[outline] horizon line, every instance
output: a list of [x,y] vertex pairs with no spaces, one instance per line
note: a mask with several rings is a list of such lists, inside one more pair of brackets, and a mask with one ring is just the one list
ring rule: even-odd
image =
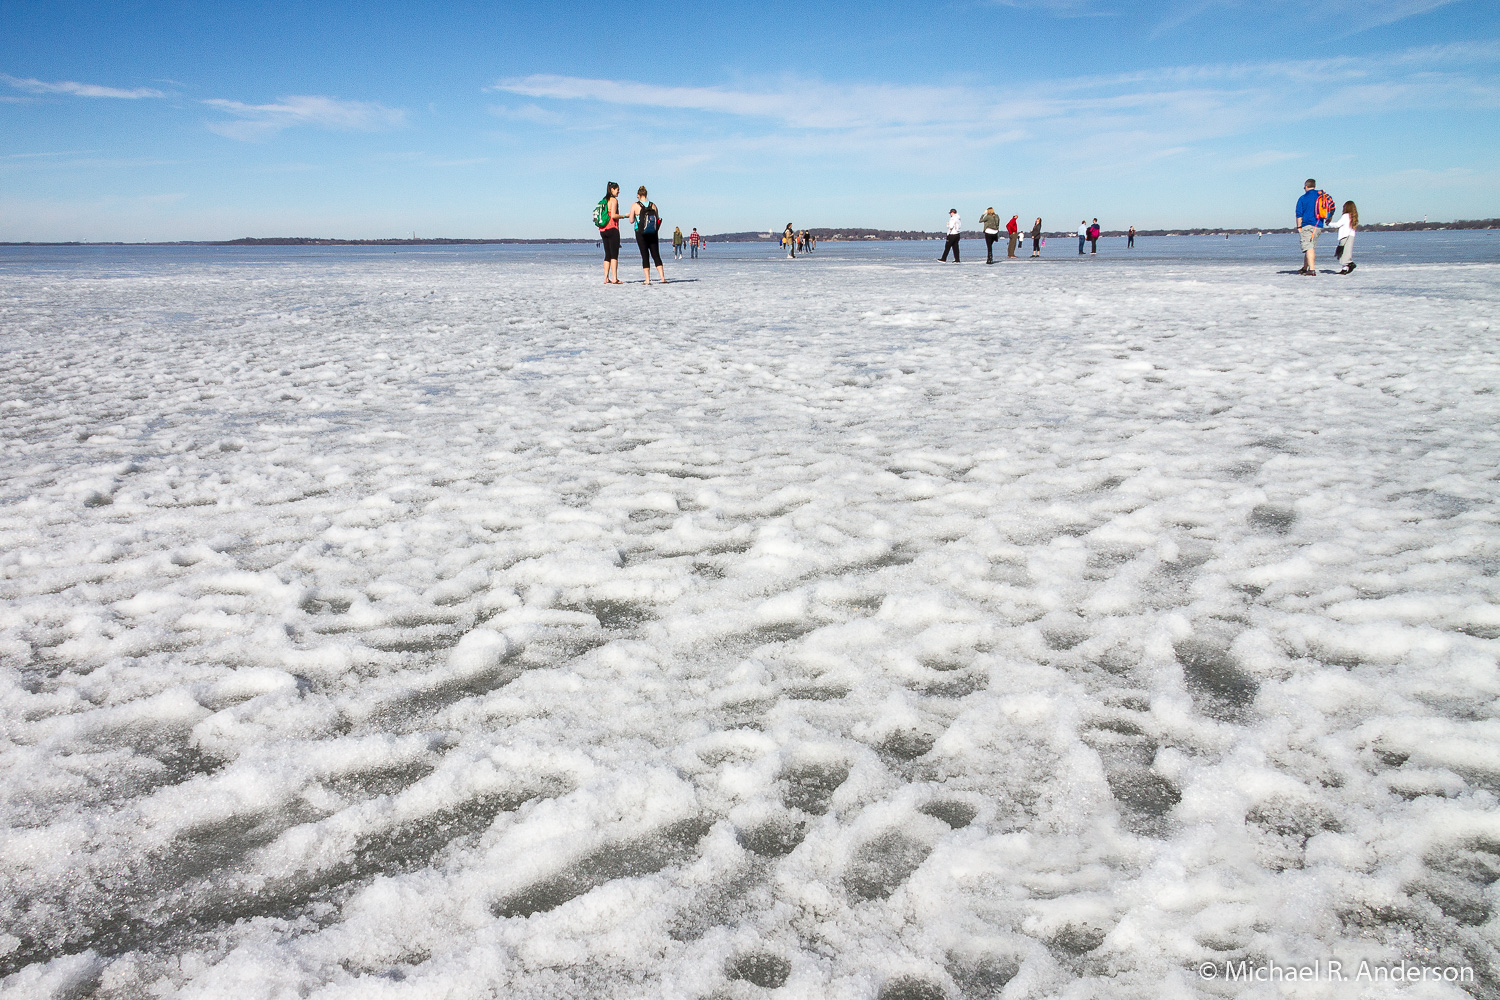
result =
[[[384,237],[364,238],[279,236],[205,240],[0,240],[0,247],[126,246],[383,245],[532,245],[596,243],[599,236],[509,237]],[[944,231],[883,229],[874,227],[847,227],[819,226],[803,228],[824,241],[907,241],[945,237]],[[1460,220],[1369,223],[1358,228],[1365,231],[1480,230],[1500,228],[1500,218]],[[1291,232],[1291,227],[1197,227],[1136,228],[1136,236],[1285,234]],[[703,239],[717,238],[722,242],[751,242],[776,239],[779,231],[746,230],[730,232],[700,234]],[[1101,238],[1128,236],[1127,229],[1102,231]],[[1073,229],[1043,232],[1046,237],[1075,235]],[[963,238],[979,238],[983,235],[978,229],[962,232]]]

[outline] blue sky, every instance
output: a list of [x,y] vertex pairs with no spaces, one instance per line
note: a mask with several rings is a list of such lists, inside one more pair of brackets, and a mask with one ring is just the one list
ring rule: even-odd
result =
[[606,179],[649,186],[668,223],[710,232],[821,225],[939,229],[950,206],[972,222],[987,205],[1061,229],[1097,215],[1105,226],[1286,226],[1303,177],[1314,176],[1339,199],[1354,197],[1367,221],[1500,217],[1500,5],[1490,0],[1365,0],[1355,3],[1266,0],[940,0],[928,3],[691,3],[630,8],[595,4],[298,4],[290,14],[263,4],[0,2],[0,240],[218,239],[249,235],[518,237],[589,236],[588,214]]

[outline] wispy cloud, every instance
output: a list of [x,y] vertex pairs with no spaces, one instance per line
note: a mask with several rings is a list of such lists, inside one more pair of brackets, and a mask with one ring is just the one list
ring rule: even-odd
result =
[[1253,170],[1283,162],[1300,158],[1302,154],[1298,153],[1276,150],[1265,150],[1231,158],[1222,162],[1221,169],[1232,171]]
[[0,81],[13,88],[40,95],[57,94],[94,98],[137,99],[144,98],[159,98],[165,96],[163,92],[152,88],[136,88],[126,89],[69,81],[48,82],[32,78],[19,78],[0,73]]
[[0,170],[19,173],[29,171],[53,174],[61,170],[85,169],[100,170],[183,165],[184,160],[147,157],[112,157],[66,154],[43,154],[36,156],[0,157]]
[[[1460,0],[1363,0],[1353,4],[1336,0],[1169,0],[1150,7],[1150,16],[1157,18],[1153,34],[1158,36],[1211,12],[1240,9],[1263,19],[1268,17],[1288,22],[1294,19],[1346,34],[1351,34],[1402,21],[1451,5]],[[1059,18],[1130,16],[1129,6],[1121,0],[987,0],[993,6],[1046,13]]]
[[992,116],[982,106],[986,99],[973,88],[887,85],[842,85],[801,78],[785,79],[755,91],[713,87],[676,87],[634,82],[538,74],[499,81],[490,89],[535,98],[590,101],[627,106],[681,110],[770,120],[798,129],[853,129],[899,125],[932,125]]
[[97,150],[74,150],[70,151],[60,151],[13,153],[0,155],[0,160],[7,161],[27,161],[72,156],[94,154]]
[[1095,0],[990,0],[996,6],[1027,10],[1039,10],[1063,18],[1111,16],[1116,12],[1108,5]]
[[373,157],[378,162],[401,163],[433,168],[453,168],[477,165],[491,162],[491,157],[439,157],[423,151],[409,151],[405,152],[386,152]]
[[1459,0],[1362,0],[1354,4],[1333,0],[1309,3],[1304,0],[1179,0],[1163,7],[1161,19],[1154,33],[1159,35],[1211,11],[1245,7],[1261,18],[1268,15],[1284,18],[1295,17],[1303,21],[1347,35],[1395,23],[1451,5]]
[[269,104],[251,104],[225,99],[207,99],[202,103],[232,116],[232,120],[209,123],[208,128],[218,134],[241,141],[252,141],[273,135],[289,127],[305,125],[338,130],[372,131],[403,126],[406,121],[406,111],[386,107],[376,103],[344,100],[323,96],[288,96]]
[[[1123,74],[1056,79],[1022,89],[844,84],[788,77],[748,87],[675,87],[629,81],[538,75],[500,80],[490,90],[540,101],[565,122],[624,119],[584,107],[602,104],[631,108],[631,121],[653,112],[682,133],[714,135],[713,146],[728,151],[791,132],[803,151],[878,153],[885,161],[907,155],[919,157],[956,142],[970,149],[1022,141],[1032,148],[1108,150],[1111,156],[1139,157],[1293,122],[1323,120],[1403,109],[1500,109],[1500,86],[1492,67],[1500,58],[1500,45],[1481,43],[1409,50],[1375,56],[1171,67]],[[541,123],[545,116],[517,110],[511,114]]]
[[1362,0],[1360,4],[1352,5],[1344,3],[1325,3],[1324,7],[1350,19],[1356,26],[1362,29],[1394,23],[1450,5],[1458,0]]

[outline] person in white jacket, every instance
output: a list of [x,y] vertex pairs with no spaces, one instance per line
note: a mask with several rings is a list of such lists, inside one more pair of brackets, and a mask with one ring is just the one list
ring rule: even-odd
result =
[[1344,265],[1338,273],[1347,274],[1355,270],[1352,254],[1358,223],[1358,212],[1356,204],[1352,201],[1346,201],[1342,207],[1342,214],[1332,224],[1337,230],[1338,246],[1336,252],[1336,258]]
[[960,262],[959,245],[961,230],[961,221],[956,208],[950,210],[947,226],[947,233],[945,247],[940,261],[946,262],[950,249],[953,253],[955,265]]

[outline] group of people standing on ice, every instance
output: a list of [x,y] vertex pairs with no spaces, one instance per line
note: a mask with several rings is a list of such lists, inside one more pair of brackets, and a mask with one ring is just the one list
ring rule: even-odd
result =
[[[659,248],[660,212],[643,185],[638,188],[637,200],[624,212],[619,204],[619,184],[610,181],[592,216],[605,251],[604,283],[618,284],[618,260],[621,240],[620,222],[630,223],[642,262],[644,284],[651,284],[651,266],[655,266],[662,283],[667,283]],[[1304,258],[1299,274],[1316,275],[1316,241],[1322,230],[1330,225],[1337,230],[1338,245],[1335,256],[1343,265],[1338,274],[1349,274],[1355,269],[1353,246],[1360,218],[1354,201],[1345,201],[1340,214],[1335,218],[1335,201],[1309,177],[1295,207],[1296,225]],[[815,249],[816,240],[810,230],[796,231],[788,222],[780,238],[789,258]],[[939,260],[945,263],[951,251],[955,264],[960,262],[961,219],[956,208],[949,212],[944,250]],[[986,244],[987,264],[994,264],[994,244],[1000,239],[1000,218],[990,206],[979,219]],[[1089,254],[1096,254],[1101,231],[1097,217],[1091,222],[1081,221],[1077,232],[1080,256],[1090,244]],[[676,226],[673,237],[674,257],[681,260],[684,245],[688,246],[694,259],[706,241],[695,228],[686,238]],[[1021,232],[1016,214],[1003,226],[1008,239],[1007,259],[1015,259]],[[1040,257],[1043,243],[1041,218],[1037,218],[1027,234],[1032,242],[1031,258]],[[1136,229],[1129,227],[1127,246],[1134,247]]]
[[[980,219],[980,225],[986,242],[987,264],[994,264],[994,244],[999,240],[1001,231],[1000,220],[993,207],[988,207]],[[951,250],[956,264],[960,259],[961,219],[956,209],[950,209],[947,227],[947,240],[940,261],[946,262]],[[1089,253],[1097,253],[1097,242],[1102,232],[1096,217],[1092,223],[1081,221],[1078,233],[1080,255],[1084,254],[1086,242],[1090,247]],[[1015,259],[1017,247],[1021,234],[1017,216],[1013,215],[1004,228],[1008,240],[1007,259]],[[1037,218],[1026,235],[1032,240],[1031,258],[1040,257],[1043,243],[1041,218]],[[1134,247],[1135,229],[1132,225],[1129,232],[1128,247]]]
[[[651,285],[651,268],[654,263],[661,283],[666,282],[659,244],[659,236],[662,220],[657,206],[649,198],[645,185],[638,187],[637,198],[626,211],[622,211],[619,201],[620,186],[611,180],[606,186],[604,197],[599,200],[593,214],[593,221],[599,233],[604,250],[604,283],[620,284],[618,277],[618,261],[621,242],[620,223],[624,221],[632,227],[636,244],[642,260],[643,284]],[[690,247],[693,259],[697,257],[699,249],[708,242],[694,229],[685,239],[679,227],[675,227],[673,238],[674,259],[681,259],[684,242]]]
[[[957,209],[950,209],[947,226],[946,243],[940,261],[947,262],[948,254],[952,252],[955,264],[960,262],[960,241],[962,233],[962,223]],[[979,220],[986,242],[987,264],[994,264],[994,245],[998,241],[1001,230],[1000,220],[993,207],[988,207]],[[1008,240],[1007,259],[1015,259],[1017,247],[1022,234],[1018,222],[1018,217],[1014,214],[1004,227]],[[1042,242],[1042,220],[1038,217],[1026,235],[1032,240],[1031,258],[1040,257]]]
[[[1077,234],[1079,239],[1078,255],[1084,255],[1086,240],[1090,245],[1089,253],[1097,255],[1097,242],[1102,232],[1097,217],[1090,223],[1082,220]],[[1133,247],[1133,236],[1131,243]]]
[[786,249],[788,258],[794,258],[799,251],[806,253],[814,250],[816,245],[816,239],[810,230],[794,230],[790,221],[786,226],[781,236],[781,244]]

